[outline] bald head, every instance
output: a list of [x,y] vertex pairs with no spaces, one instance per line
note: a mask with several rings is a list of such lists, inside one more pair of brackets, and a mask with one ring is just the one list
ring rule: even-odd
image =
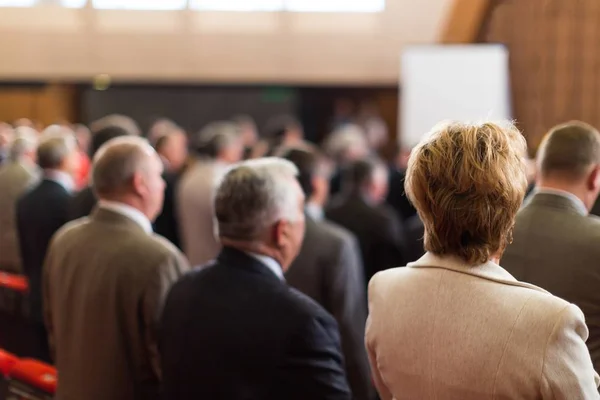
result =
[[93,161],[93,172],[92,176],[93,184],[93,188],[100,198],[119,194],[133,190],[133,182],[135,174],[142,172],[150,168],[153,162],[160,161],[154,150],[146,140],[140,137],[134,136],[121,136],[108,141],[97,151]]

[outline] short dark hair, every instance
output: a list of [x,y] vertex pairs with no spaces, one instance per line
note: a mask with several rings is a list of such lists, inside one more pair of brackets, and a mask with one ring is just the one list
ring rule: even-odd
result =
[[225,121],[217,121],[208,124],[197,133],[192,139],[192,147],[194,151],[200,155],[206,156],[211,158],[215,158],[226,148],[236,142],[239,138],[237,126],[233,122]]
[[543,140],[539,150],[538,160],[542,177],[554,174],[559,174],[571,179],[579,179],[586,173],[590,166],[596,164],[600,164],[600,134],[595,128],[590,125],[580,121],[572,121],[552,128]]
[[119,126],[107,126],[100,129],[92,135],[90,150],[90,156],[93,157],[96,153],[104,144],[112,139],[123,136],[127,136],[131,134],[125,129]]
[[67,134],[53,134],[50,136],[42,139],[37,149],[37,162],[40,168],[45,169],[54,169],[59,168],[66,158],[78,147],[74,136]]
[[385,165],[377,158],[372,157],[365,159],[356,161],[350,164],[342,173],[342,180],[344,189],[354,191],[359,190],[372,181],[377,170]]
[[284,153],[283,158],[293,163],[298,168],[298,174],[297,179],[307,199],[313,194],[313,187],[312,182],[313,178],[319,174],[324,161],[323,156],[316,151],[306,148],[293,148]]

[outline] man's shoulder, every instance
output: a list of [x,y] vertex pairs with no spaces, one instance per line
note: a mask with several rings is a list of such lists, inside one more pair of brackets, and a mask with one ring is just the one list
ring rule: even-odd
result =
[[327,220],[323,220],[319,221],[315,221],[314,228],[311,233],[314,232],[313,234],[319,239],[326,240],[330,243],[337,244],[342,244],[352,242],[356,240],[354,235],[350,231],[338,224],[334,222]]
[[333,318],[324,308],[311,298],[298,290],[287,285],[285,290],[281,292],[281,300],[286,302],[289,309],[307,320],[312,320],[317,319],[331,323],[335,323]]

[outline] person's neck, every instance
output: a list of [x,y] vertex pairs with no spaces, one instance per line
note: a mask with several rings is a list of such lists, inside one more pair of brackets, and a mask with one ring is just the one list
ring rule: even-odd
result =
[[252,253],[272,258],[281,266],[284,271],[286,269],[283,262],[283,258],[279,251],[265,244],[260,242],[244,241],[236,240],[224,237],[220,237],[221,244],[226,247],[230,247],[243,252]]
[[133,208],[144,214],[148,219],[149,217],[140,203],[137,199],[130,196],[110,196],[102,195],[98,197],[100,201],[116,203],[127,206]]
[[588,204],[588,200],[587,191],[584,183],[574,182],[567,182],[562,180],[552,179],[548,179],[540,178],[536,184],[538,190],[545,190],[543,189],[561,191],[569,193],[575,196],[583,202],[585,206],[589,209],[594,204]]

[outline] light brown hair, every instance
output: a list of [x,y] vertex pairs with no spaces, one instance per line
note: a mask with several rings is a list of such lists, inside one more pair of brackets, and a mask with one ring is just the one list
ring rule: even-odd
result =
[[588,172],[592,165],[600,164],[600,133],[592,126],[583,122],[577,121],[572,121],[552,128],[544,138],[539,149],[538,162],[542,177],[546,177],[549,175],[558,174],[570,180],[583,178]]
[[510,239],[515,216],[522,203],[527,184],[524,158],[526,145],[521,133],[511,124],[503,126],[494,123],[472,124],[453,122],[436,126],[427,138],[414,149],[409,160],[405,183],[405,191],[416,208],[425,226],[425,249],[435,254],[458,256],[471,266],[488,261],[493,254],[503,251]]

